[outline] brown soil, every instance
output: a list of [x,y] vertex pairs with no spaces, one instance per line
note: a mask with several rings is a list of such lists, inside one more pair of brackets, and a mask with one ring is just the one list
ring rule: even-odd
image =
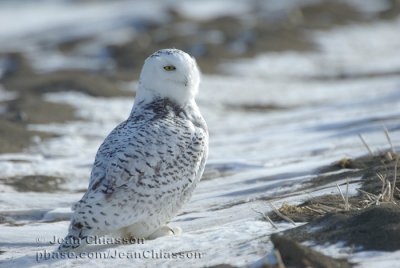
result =
[[16,92],[19,98],[5,102],[7,109],[0,119],[0,153],[13,152],[19,152],[31,145],[33,137],[45,138],[54,137],[54,135],[28,130],[27,125],[32,124],[61,123],[73,120],[76,120],[74,108],[66,104],[48,102],[43,100],[43,94],[50,92],[73,91],[78,91],[93,96],[101,96],[105,97],[120,96],[126,96],[133,97],[133,93],[121,90],[116,79],[108,75],[96,73],[89,73],[81,71],[61,71],[50,73],[38,74],[33,71],[25,58],[21,54],[16,53],[12,53],[2,56],[7,59],[12,67],[8,69],[5,75],[0,82],[6,90]]
[[290,109],[295,107],[287,107],[278,105],[270,104],[228,104],[224,106],[230,110],[234,111],[245,112],[264,112],[262,113],[268,112],[286,110]]
[[[174,47],[185,50],[196,57],[203,72],[208,73],[215,73],[219,64],[227,60],[246,57],[252,57],[266,51],[286,51],[290,50],[305,51],[316,49],[308,36],[307,31],[317,29],[327,29],[340,25],[346,25],[350,23],[367,23],[381,19],[392,19],[398,15],[400,9],[398,1],[392,0],[390,8],[381,12],[375,17],[369,17],[362,14],[346,3],[338,3],[330,1],[325,1],[286,11],[277,19],[272,20],[266,17],[254,6],[254,23],[250,25],[238,17],[227,16],[208,20],[195,20],[185,17],[176,10],[169,10],[170,18],[168,23],[157,24],[147,21],[143,21],[135,39],[122,45],[113,45],[105,48],[118,67],[110,72],[91,72],[80,70],[61,71],[44,74],[39,74],[32,70],[29,62],[20,53],[11,53],[0,56],[7,59],[8,67],[0,82],[6,89],[19,93],[19,98],[11,102],[7,102],[8,110],[0,120],[0,153],[17,152],[22,150],[30,145],[34,135],[43,138],[51,137],[51,135],[26,130],[28,124],[37,123],[63,122],[76,119],[72,108],[68,105],[45,102],[42,97],[43,93],[64,91],[71,90],[83,92],[90,95],[107,97],[118,96],[132,96],[133,94],[120,90],[119,81],[134,80],[138,79],[139,73],[144,60],[148,55],[159,49],[167,47]],[[86,37],[81,39],[67,40],[58,47],[59,52],[68,55],[91,40]],[[248,111],[262,111],[280,109],[286,107],[234,107],[232,108]],[[194,25],[193,32],[182,34],[181,25]],[[220,37],[211,41],[210,33]]]
[[[109,49],[113,58],[117,63],[120,74],[134,74],[137,79],[143,61],[148,55],[161,48],[174,47],[188,52],[197,58],[201,70],[206,73],[214,73],[218,70],[216,66],[224,60],[255,56],[262,52],[275,51],[308,51],[316,48],[307,35],[307,30],[318,29],[327,29],[339,25],[356,22],[368,22],[366,18],[352,7],[343,3],[327,2],[310,5],[299,9],[288,10],[279,20],[270,21],[255,10],[254,12],[255,22],[250,26],[237,17],[227,16],[204,21],[194,21],[173,10],[170,11],[171,21],[166,25],[159,25],[150,28],[143,32],[134,40],[122,45],[109,46]],[[182,36],[179,26],[186,24],[195,24],[195,30],[191,33]],[[211,41],[207,38],[211,32],[220,34],[221,42]]]
[[45,192],[50,193],[64,190],[61,187],[65,180],[65,179],[61,177],[48,176],[42,175],[32,175],[30,176],[25,176],[11,177],[6,179],[4,183],[6,185],[12,186],[16,191],[21,192]]
[[363,250],[372,250],[395,251],[400,249],[400,206],[392,204],[382,204],[379,206],[374,206],[361,210],[342,211],[334,213],[330,213],[307,224],[284,232],[288,236],[300,242],[309,240],[314,241],[319,244],[326,244],[324,243],[334,244],[341,241],[350,247],[354,247],[354,251]]
[[[371,205],[373,196],[378,196],[382,191],[383,184],[376,174],[382,174],[389,181],[393,181],[396,155],[388,151],[372,156],[368,155],[354,159],[342,159],[318,170],[319,175],[310,181],[305,183],[299,191],[302,191],[315,188],[320,188],[327,184],[333,183],[337,181],[342,181],[348,178],[350,184],[362,182],[361,190],[365,191],[355,196],[349,196],[348,201],[351,209],[360,209],[365,208]],[[307,222],[331,212],[343,211],[346,207],[342,197],[339,193],[335,195],[327,195],[311,198],[301,204],[294,206],[285,204],[278,210],[296,222]],[[282,220],[276,213],[272,212],[268,216],[273,220]],[[400,200],[400,194],[397,190],[394,194],[394,201]],[[340,185],[344,195],[346,185]],[[342,170],[345,172],[331,174],[332,172]],[[397,187],[400,188],[400,178],[396,183]],[[353,179],[361,177],[361,180],[355,180]],[[392,157],[387,157],[389,153]],[[398,166],[398,174],[400,174]]]
[[[130,77],[133,73],[135,80],[138,76],[142,63],[147,56],[157,50],[168,47],[174,47],[188,52],[196,58],[202,71],[206,73],[216,73],[218,64],[227,60],[248,57],[253,57],[263,52],[298,51],[308,51],[316,49],[308,34],[309,30],[326,30],[338,26],[343,26],[353,23],[369,23],[381,19],[394,19],[400,12],[400,5],[397,0],[392,0],[388,9],[378,13],[376,17],[371,17],[361,13],[350,5],[343,2],[324,1],[285,11],[280,17],[272,21],[254,7],[253,13],[255,20],[250,26],[238,17],[226,16],[204,21],[200,20],[196,21],[186,17],[175,10],[169,10],[171,18],[168,24],[158,25],[151,25],[134,40],[125,44],[110,46],[109,50],[118,67],[119,74],[123,77]],[[182,34],[180,26],[186,24],[195,26],[192,33]],[[210,32],[219,33],[222,42],[208,40]]]
[[[397,155],[390,151],[386,151],[374,156],[367,155],[356,159],[343,159],[319,170],[323,174],[317,177],[311,183],[314,187],[346,178],[361,177],[362,186],[359,195],[348,197],[349,209],[345,210],[345,203],[341,195],[328,195],[312,198],[301,204],[296,206],[285,204],[278,211],[296,222],[310,222],[305,225],[285,231],[284,236],[300,242],[311,240],[319,244],[343,242],[349,247],[353,247],[357,250],[377,250],[392,251],[400,249],[400,224],[398,220],[400,216],[400,198],[399,191],[394,191],[393,200],[388,199],[390,195],[385,195],[385,199],[381,198],[376,202],[377,197],[383,192],[384,182],[377,177],[379,173],[388,182],[393,182]],[[328,176],[324,173],[340,170],[345,168],[348,172]],[[274,221],[283,221],[274,211],[268,215]],[[399,176],[396,182],[397,187],[400,187]],[[398,166],[397,174],[400,174],[400,166]]]
[[336,268],[344,268],[351,267],[354,265],[343,259],[337,259],[329,257],[318,252],[308,247],[304,246],[290,238],[281,235],[273,234],[271,237],[275,249],[279,251],[281,257],[285,267],[296,267],[300,268],[304,267],[313,267]]
[[[288,217],[295,222],[309,222],[316,218],[332,212],[338,212],[344,210],[344,202],[340,195],[323,195],[325,196],[316,197],[308,200],[302,204],[298,205],[283,204],[278,210],[284,215]],[[359,209],[365,207],[363,204],[364,199],[358,196],[348,198],[351,205],[352,209]],[[282,221],[282,218],[272,211],[269,216],[273,221]]]

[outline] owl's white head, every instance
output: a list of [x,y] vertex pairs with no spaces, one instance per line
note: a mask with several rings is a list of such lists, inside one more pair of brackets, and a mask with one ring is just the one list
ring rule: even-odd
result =
[[146,59],[140,75],[139,86],[136,98],[137,101],[150,101],[156,98],[168,98],[181,105],[184,105],[194,100],[194,98],[197,93],[200,81],[200,73],[195,59],[183,51],[176,49],[162,49],[153,54]]

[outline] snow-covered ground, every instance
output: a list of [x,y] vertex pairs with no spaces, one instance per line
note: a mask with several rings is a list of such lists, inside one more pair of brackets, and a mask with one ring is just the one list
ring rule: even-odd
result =
[[[255,211],[268,212],[271,208],[265,200],[271,200],[277,207],[286,202],[295,204],[314,196],[337,192],[335,184],[319,189],[299,190],[300,183],[312,179],[317,168],[345,157],[356,157],[367,153],[357,135],[361,133],[373,150],[389,148],[383,129],[388,128],[394,145],[400,146],[400,77],[384,73],[400,70],[400,44],[398,36],[400,19],[388,22],[339,28],[322,33],[313,33],[312,37],[321,48],[318,52],[302,53],[291,52],[260,55],[255,59],[226,62],[221,67],[222,75],[204,75],[198,99],[198,103],[210,129],[210,153],[204,179],[197,188],[191,201],[170,224],[183,228],[183,234],[176,237],[164,237],[141,244],[99,246],[97,252],[63,259],[50,255],[57,246],[50,243],[54,238],[63,238],[67,231],[71,204],[79,200],[87,186],[91,166],[97,148],[112,128],[127,117],[134,100],[125,98],[96,98],[76,92],[49,93],[45,96],[48,101],[67,103],[75,107],[80,120],[64,124],[30,125],[30,129],[59,134],[59,137],[42,142],[37,139],[37,144],[24,153],[0,155],[0,179],[17,176],[42,175],[65,178],[65,182],[56,192],[18,192],[11,186],[0,183],[0,218],[4,219],[0,227],[0,264],[9,267],[47,266],[58,267],[87,266],[118,267],[133,264],[138,267],[201,267],[224,263],[239,265],[251,264],[271,253],[272,246],[268,236],[276,230]],[[360,262],[365,268],[371,262],[380,267],[392,266],[399,261],[399,253],[362,252],[350,256],[350,260]],[[292,224],[277,224],[279,230],[290,228]],[[41,28],[40,21],[29,26]],[[281,109],[262,109],[271,105]],[[353,194],[358,184],[351,184]],[[335,79],[345,74],[347,79]]]

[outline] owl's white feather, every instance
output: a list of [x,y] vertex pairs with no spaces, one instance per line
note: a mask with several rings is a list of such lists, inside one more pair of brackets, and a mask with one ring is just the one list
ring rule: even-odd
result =
[[116,127],[104,141],[98,150],[91,174],[88,190],[76,205],[65,242],[59,246],[59,250],[69,250],[84,245],[86,237],[115,233],[141,238],[149,237],[175,216],[184,203],[189,200],[203,173],[208,151],[208,133],[206,124],[199,111],[194,99],[199,87],[200,73],[194,59],[184,52],[176,49],[165,49],[156,52],[146,59],[140,77],[138,92],[129,118]]

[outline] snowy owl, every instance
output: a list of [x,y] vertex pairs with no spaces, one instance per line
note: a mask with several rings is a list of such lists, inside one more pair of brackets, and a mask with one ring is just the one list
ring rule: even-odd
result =
[[207,157],[208,145],[208,133],[207,126],[194,99],[199,87],[200,74],[195,60],[185,52],[175,49],[164,49],[156,52],[147,58],[141,71],[136,99],[128,119],[117,126],[107,137],[98,150],[92,171],[88,188],[81,200],[75,204],[67,236],[59,247],[60,252],[84,246],[88,237],[112,234],[116,233],[123,237],[152,238],[175,233],[179,228],[175,231],[166,225],[177,213],[184,203],[189,200],[202,175]]

